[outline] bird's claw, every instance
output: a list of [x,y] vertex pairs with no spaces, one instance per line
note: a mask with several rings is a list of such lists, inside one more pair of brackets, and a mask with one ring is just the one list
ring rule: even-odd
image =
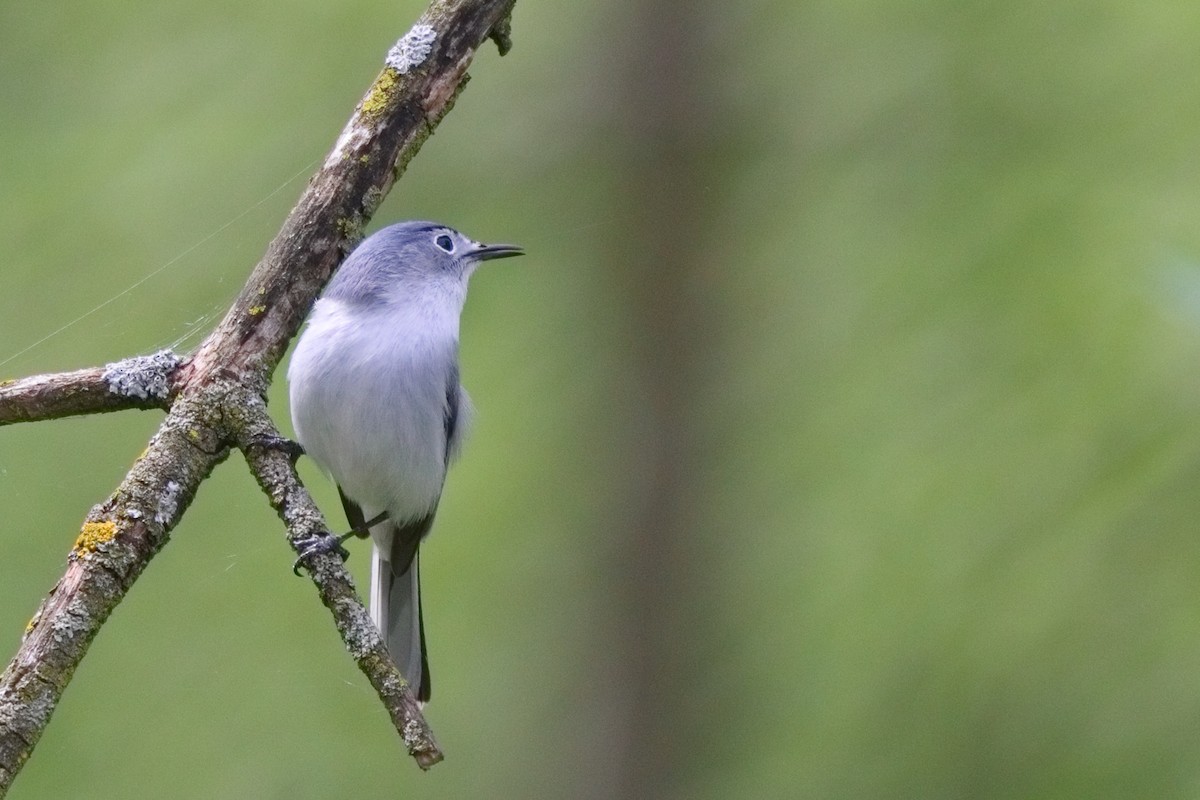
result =
[[321,555],[332,553],[336,553],[344,564],[348,559],[351,553],[342,545],[346,537],[340,537],[327,532],[323,532],[315,534],[310,534],[297,544],[298,557],[293,563],[293,573],[299,577],[301,568],[309,569],[307,562],[312,558]]
[[305,448],[298,442],[276,434],[257,434],[250,437],[248,446],[277,450],[286,454],[294,465],[301,456],[305,455]]

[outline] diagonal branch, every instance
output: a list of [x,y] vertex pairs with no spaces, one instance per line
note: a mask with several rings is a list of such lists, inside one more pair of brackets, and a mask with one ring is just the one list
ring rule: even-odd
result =
[[[443,756],[421,714],[419,704],[388,654],[381,635],[358,598],[352,578],[335,555],[327,554],[310,561],[309,573],[325,606],[330,610],[346,648],[378,694],[409,752],[424,770],[441,760]],[[280,435],[260,401],[258,405],[246,404],[250,412],[245,430],[249,437],[239,443],[252,473],[287,527],[289,542],[298,555],[300,543],[316,534],[327,532],[328,528],[321,513],[302,484],[291,457],[280,449],[258,443],[278,439]]]
[[515,0],[435,0],[412,30],[389,52],[388,62],[357,107],[321,168],[316,174],[217,330],[200,346],[183,379],[202,383],[225,370],[265,383],[303,321],[319,291],[343,257],[360,240],[364,227],[405,167],[450,108],[466,81],[466,70],[476,50],[497,23],[506,18]]
[[4,793],[38,740],[58,700],[97,631],[163,543],[194,495],[197,486],[229,451],[217,445],[217,436],[210,426],[195,424],[203,416],[192,400],[181,400],[170,412],[143,455],[135,463],[111,498],[91,510],[69,555],[66,573],[55,585],[29,623],[17,653],[0,678],[0,796]]
[[[220,325],[188,359],[159,373],[169,387],[146,398],[110,397],[111,369],[32,378],[0,387],[0,423],[134,407],[171,407],[156,435],[110,498],[90,511],[69,557],[68,569],[33,617],[16,655],[0,677],[0,796],[4,795],[35,746],[74,671],[104,621],[164,543],[209,473],[235,446],[242,448],[254,473],[295,539],[324,525],[319,512],[280,455],[251,445],[257,435],[273,432],[263,401],[272,373],[319,292],[407,164],[450,107],[466,81],[466,69],[478,48],[500,24],[497,40],[507,45],[507,19],[516,0],[434,0],[416,26],[388,53],[387,65],[375,80]],[[442,757],[411,693],[380,643],[347,574],[332,557],[315,562],[312,577],[354,657],[380,695],[408,749],[423,768]]]

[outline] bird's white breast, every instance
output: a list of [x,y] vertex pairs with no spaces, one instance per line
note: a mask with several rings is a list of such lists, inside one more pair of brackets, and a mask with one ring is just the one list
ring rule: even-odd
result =
[[288,373],[293,424],[305,450],[369,516],[385,509],[396,523],[422,516],[435,508],[445,476],[446,457],[445,422],[447,386],[457,357],[458,313],[440,314],[417,305],[363,310],[329,298],[319,301],[292,358]]

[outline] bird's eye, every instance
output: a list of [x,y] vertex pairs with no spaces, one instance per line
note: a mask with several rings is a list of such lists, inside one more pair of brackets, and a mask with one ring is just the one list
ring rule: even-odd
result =
[[436,237],[435,242],[436,245],[443,250],[449,253],[454,252],[454,245],[452,239],[448,236],[443,234]]

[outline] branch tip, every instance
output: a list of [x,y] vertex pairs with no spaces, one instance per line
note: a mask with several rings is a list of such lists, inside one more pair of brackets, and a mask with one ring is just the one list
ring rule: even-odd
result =
[[496,44],[499,55],[503,57],[511,51],[513,45],[511,36],[512,32],[512,12],[510,11],[494,25],[489,33],[489,38]]

